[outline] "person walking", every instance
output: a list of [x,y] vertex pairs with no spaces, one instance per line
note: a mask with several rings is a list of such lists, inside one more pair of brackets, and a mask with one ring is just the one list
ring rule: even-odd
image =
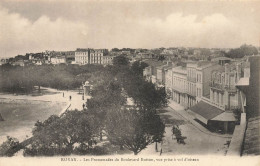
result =
[[69,97],[70,101],[72,98],[70,95]]
[[82,104],[83,110],[85,108],[85,104],[83,102],[83,106]]

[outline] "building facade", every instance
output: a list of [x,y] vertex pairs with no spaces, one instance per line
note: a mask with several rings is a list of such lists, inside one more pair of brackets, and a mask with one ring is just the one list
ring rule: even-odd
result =
[[196,70],[197,64],[195,63],[188,63],[187,66],[187,93],[188,103],[188,107],[189,107],[193,106],[196,102]]
[[224,66],[224,70],[223,68],[218,70],[213,71],[211,76],[210,93],[210,100],[213,105],[219,108],[224,110],[229,111],[236,109],[238,109],[239,104],[238,101],[239,101],[238,96],[238,90],[236,87],[237,82],[238,82],[242,75],[241,64],[227,64],[227,62]]
[[105,57],[105,58],[103,57],[108,55],[108,50],[106,49],[84,49],[78,48],[75,52],[75,63],[80,65],[91,64],[105,64],[112,63],[111,57]]
[[187,68],[185,67],[180,66],[172,68],[172,97],[173,101],[174,101],[183,106],[185,107],[189,106],[186,104],[188,103],[187,92]]

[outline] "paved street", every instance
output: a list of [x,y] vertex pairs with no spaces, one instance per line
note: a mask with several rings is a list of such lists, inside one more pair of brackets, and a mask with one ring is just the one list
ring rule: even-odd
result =
[[[171,107],[167,107],[160,115],[164,120],[164,116],[168,118],[166,125],[164,137],[162,145],[158,143],[158,152],[155,152],[155,144],[150,145],[144,150],[139,154],[142,155],[151,154],[156,155],[160,155],[160,151],[162,148],[162,155],[170,155],[174,154],[179,155],[200,155],[204,154],[215,155],[221,155],[221,156],[225,155],[227,148],[226,142],[230,140],[230,136],[226,137],[228,135],[222,135],[209,132],[207,129],[200,127],[194,123],[193,124],[187,114],[179,113],[182,111],[184,112],[183,108],[177,104],[171,103],[170,105],[177,109],[172,109]],[[181,130],[183,136],[188,137],[185,140],[186,145],[178,144],[176,140],[172,138],[172,134],[171,129],[173,124],[178,124]]]

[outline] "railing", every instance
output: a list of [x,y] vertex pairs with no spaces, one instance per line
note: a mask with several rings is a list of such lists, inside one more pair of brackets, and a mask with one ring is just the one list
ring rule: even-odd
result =
[[216,88],[222,90],[224,90],[225,86],[224,85],[212,82],[210,84],[211,87]]
[[237,88],[236,89],[235,85],[225,85],[217,83],[211,82],[210,85],[210,87],[215,88],[221,90],[227,90],[231,92],[236,92]]

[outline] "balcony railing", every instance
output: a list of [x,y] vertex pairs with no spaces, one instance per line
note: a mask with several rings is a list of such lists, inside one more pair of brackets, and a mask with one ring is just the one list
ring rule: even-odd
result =
[[236,92],[237,89],[236,89],[235,85],[225,85],[217,83],[211,82],[210,85],[210,87],[215,88],[221,90],[226,90],[232,92]]
[[217,89],[224,90],[225,88],[225,86],[224,85],[212,82],[211,81],[210,86]]

